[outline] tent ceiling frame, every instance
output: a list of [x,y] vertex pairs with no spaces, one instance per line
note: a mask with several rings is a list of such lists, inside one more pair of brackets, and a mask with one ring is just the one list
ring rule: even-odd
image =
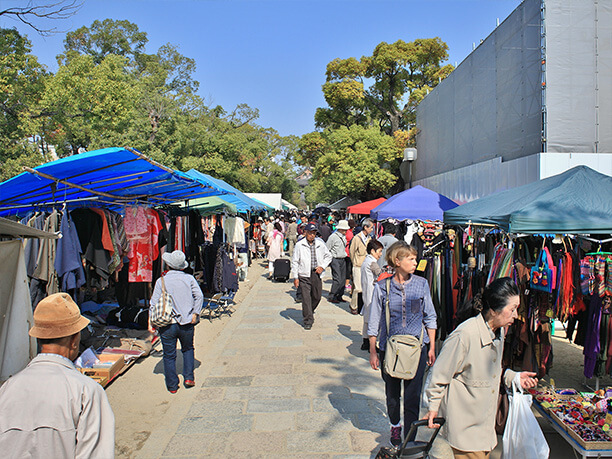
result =
[[144,198],[148,197],[148,195],[141,195],[129,197],[125,197],[113,195],[108,193],[96,191],[76,184],[72,183],[67,180],[57,178],[53,176],[36,170],[26,166],[24,166],[24,170],[28,172],[53,181],[59,183],[61,183],[69,187],[76,188],[89,193],[100,196],[118,200],[124,200]]

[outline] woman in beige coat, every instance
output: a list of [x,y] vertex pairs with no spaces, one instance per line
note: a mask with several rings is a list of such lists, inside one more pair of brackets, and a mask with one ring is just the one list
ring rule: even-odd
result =
[[[453,450],[455,458],[483,459],[488,457],[497,444],[495,429],[495,418],[501,376],[508,388],[517,373],[508,369],[502,376],[502,359],[505,330],[517,316],[517,309],[520,303],[518,288],[511,278],[498,278],[486,287],[482,295],[477,295],[472,302],[473,314],[477,314],[459,325],[447,338],[432,369],[431,381],[427,389],[429,404],[428,420],[430,428],[437,427],[432,421],[439,413],[446,418],[445,435]],[[537,385],[536,373],[522,372],[520,376],[521,385],[525,390]]]

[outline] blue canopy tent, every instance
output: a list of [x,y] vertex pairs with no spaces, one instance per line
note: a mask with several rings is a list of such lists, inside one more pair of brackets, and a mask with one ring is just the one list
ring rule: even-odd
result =
[[153,206],[157,206],[200,197],[231,193],[211,182],[196,180],[182,172],[170,169],[152,160],[136,150],[129,148],[107,148],[75,155],[44,164],[33,169],[24,167],[25,172],[0,184],[0,215],[20,214],[31,209],[43,210],[65,205],[69,208],[90,206],[116,208],[128,204],[138,203]]
[[[224,195],[222,199],[232,205],[235,206],[237,211],[242,213],[255,211],[266,210],[267,206],[247,196],[239,190],[222,180],[200,172],[194,169],[192,169],[185,173],[188,176],[196,180],[201,180],[205,183],[211,183],[220,188],[223,189],[232,194]],[[197,202],[193,204],[198,206]]]
[[577,166],[561,174],[508,190],[498,192],[460,206],[444,213],[444,222],[448,224],[463,225],[471,223],[497,226],[511,233],[548,233],[603,234],[612,233],[612,177],[600,173],[586,166]]
[[459,205],[445,196],[424,187],[418,185],[414,187],[399,193],[391,197],[370,211],[370,217],[380,221],[391,218],[398,220],[442,220],[445,211],[452,209]]

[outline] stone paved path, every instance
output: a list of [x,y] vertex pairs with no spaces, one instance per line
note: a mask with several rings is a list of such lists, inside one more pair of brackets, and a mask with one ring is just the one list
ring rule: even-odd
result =
[[[384,389],[380,374],[368,367],[367,352],[360,350],[362,318],[348,313],[348,303],[332,304],[323,299],[316,312],[313,330],[307,331],[302,328],[301,305],[294,302],[292,283],[275,283],[265,278],[262,265],[255,264],[248,274],[253,287],[239,304],[211,349],[195,351],[202,364],[195,370],[198,387],[174,402],[136,455],[141,458],[185,458],[208,457],[264,458],[373,458],[381,444],[387,444],[389,428],[384,401]],[[554,457],[572,457],[564,440],[548,431],[547,436],[556,453]],[[437,441],[436,457],[450,457],[447,446]],[[324,283],[324,298],[331,282],[328,277]],[[497,450],[491,457],[499,457]]]
[[[380,375],[369,367],[366,351],[360,351],[362,318],[348,313],[348,303],[332,304],[323,299],[316,312],[313,330],[307,331],[302,328],[301,305],[294,302],[292,283],[275,283],[263,277],[263,269],[254,268],[248,278],[255,283],[244,301],[239,304],[214,346],[212,360],[204,360],[195,376],[201,386],[187,413],[177,415],[173,426],[171,412],[139,452],[139,457],[208,457],[226,454],[232,457],[267,458],[282,457],[369,458],[380,442],[388,440],[388,425],[385,414],[384,391]],[[327,282],[324,286],[324,295],[329,286]]]

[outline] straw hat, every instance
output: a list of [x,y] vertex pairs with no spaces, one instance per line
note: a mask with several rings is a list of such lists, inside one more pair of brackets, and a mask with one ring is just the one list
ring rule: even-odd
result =
[[176,250],[170,253],[164,253],[162,256],[163,261],[171,268],[176,270],[180,270],[184,269],[188,266],[185,255],[182,251]]
[[39,302],[33,314],[34,321],[34,325],[29,331],[29,335],[36,338],[45,339],[52,339],[68,337],[83,330],[90,323],[89,319],[82,316],[78,306],[67,293],[57,293],[48,296]]
[[341,230],[349,230],[350,228],[349,224],[347,220],[341,220],[338,222],[338,226],[337,224],[336,229]]

